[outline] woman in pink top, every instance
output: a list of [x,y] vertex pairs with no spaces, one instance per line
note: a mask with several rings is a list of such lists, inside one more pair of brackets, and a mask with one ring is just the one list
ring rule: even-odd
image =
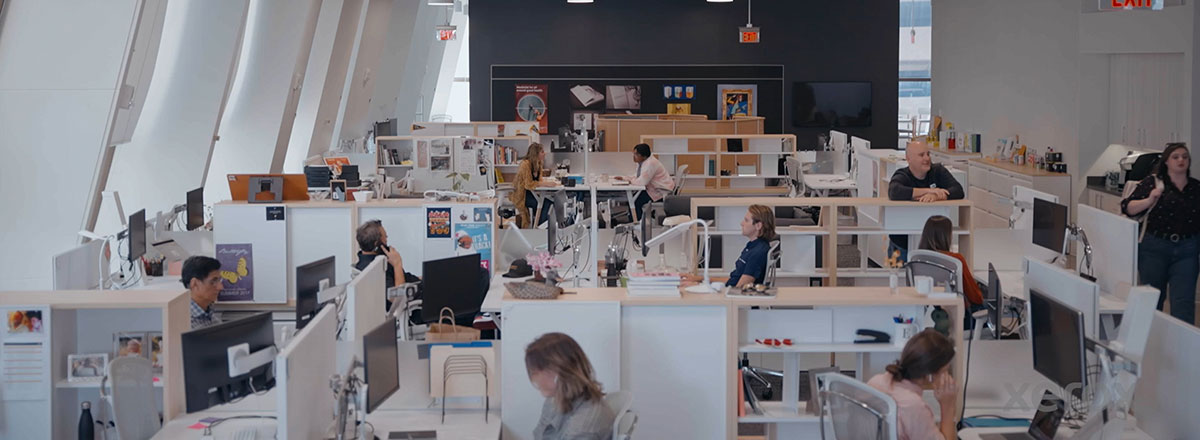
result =
[[621,180],[629,180],[632,184],[645,186],[645,191],[641,192],[634,202],[637,218],[642,218],[644,206],[652,201],[659,201],[674,189],[674,182],[665,166],[658,160],[652,156],[649,145],[643,143],[634,146],[634,160],[638,165],[637,174],[632,177],[617,176]]
[[[879,374],[870,379],[868,385],[889,395],[895,400],[897,407],[897,431],[899,440],[944,440],[957,438],[956,401],[957,387],[949,372],[954,355],[954,345],[949,338],[932,329],[926,329],[909,340],[903,349],[899,361],[886,367],[887,372]],[[940,423],[935,422],[933,411],[921,397],[925,389],[932,389],[940,407],[941,416]]]

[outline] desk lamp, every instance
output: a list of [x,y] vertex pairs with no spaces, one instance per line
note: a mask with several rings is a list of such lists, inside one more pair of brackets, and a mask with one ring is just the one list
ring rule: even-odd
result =
[[689,293],[715,293],[718,291],[712,287],[709,272],[709,257],[710,237],[709,226],[706,220],[696,219],[679,224],[646,242],[645,247],[652,247],[660,244],[671,238],[690,230],[691,226],[697,224],[703,226],[704,251],[703,253],[704,265],[704,274],[703,281],[700,285],[691,286],[685,289]]

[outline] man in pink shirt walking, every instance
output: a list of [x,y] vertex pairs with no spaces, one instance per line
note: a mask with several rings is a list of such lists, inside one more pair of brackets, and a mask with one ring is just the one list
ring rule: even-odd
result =
[[634,208],[639,219],[644,213],[643,207],[652,201],[659,201],[674,189],[674,181],[665,167],[659,160],[652,156],[649,145],[643,143],[634,146],[634,160],[638,165],[636,174],[632,177],[617,176],[618,179],[631,181],[631,184],[644,186],[645,190],[636,199]]

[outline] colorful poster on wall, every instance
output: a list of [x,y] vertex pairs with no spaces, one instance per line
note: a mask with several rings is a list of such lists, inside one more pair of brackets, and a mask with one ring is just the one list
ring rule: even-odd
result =
[[252,244],[216,244],[216,257],[221,266],[220,274],[224,288],[217,297],[219,301],[254,301],[252,255]]
[[717,86],[718,90],[718,120],[729,120],[736,116],[756,116],[757,94],[757,85],[727,85],[723,84]]
[[427,208],[427,229],[426,234],[427,238],[449,238],[451,233],[450,208]]
[[515,84],[515,99],[516,105],[515,112],[518,120],[537,123],[539,133],[546,133],[548,125],[547,115],[548,89],[547,84]]
[[51,325],[49,308],[44,306],[14,306],[0,309],[0,316],[5,317],[5,324],[0,332],[0,400],[8,401],[27,400],[44,400],[49,398],[50,387],[50,357],[48,347]]
[[454,227],[455,231],[453,243],[455,256],[467,255],[479,253],[481,261],[481,267],[490,270],[491,264],[492,242],[491,237],[492,227],[491,223],[473,223],[455,222]]
[[675,100],[692,100],[695,95],[695,85],[663,85],[663,99],[668,101]]

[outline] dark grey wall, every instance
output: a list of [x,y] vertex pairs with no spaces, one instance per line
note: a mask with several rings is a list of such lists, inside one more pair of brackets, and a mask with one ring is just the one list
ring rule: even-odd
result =
[[[729,3],[707,3],[703,0],[597,0],[591,4],[569,4],[564,0],[476,0],[470,3],[471,120],[504,120],[513,118],[510,111],[492,113],[490,66],[498,64],[779,64],[785,67],[784,120],[766,124],[797,135],[803,147],[812,144],[823,129],[793,127],[790,112],[793,81],[871,81],[873,86],[872,127],[843,129],[848,133],[870,139],[874,148],[893,148],[896,141],[899,6],[897,0],[760,0],[753,3],[752,22],[762,30],[762,44],[740,44],[737,40],[737,27],[746,25],[746,0]],[[511,102],[513,90],[507,88],[493,92]],[[662,109],[643,108],[644,113],[659,113]],[[644,95],[662,92],[643,88]],[[550,107],[550,113],[567,110]]]

